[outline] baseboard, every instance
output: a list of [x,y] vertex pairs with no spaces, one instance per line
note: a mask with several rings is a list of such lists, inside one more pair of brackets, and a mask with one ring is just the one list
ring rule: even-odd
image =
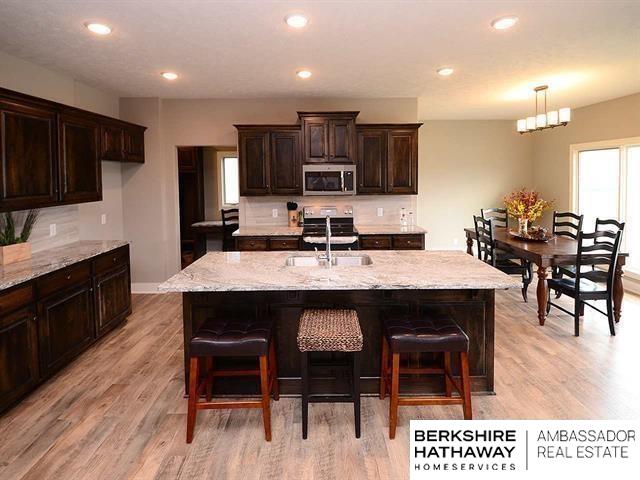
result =
[[625,291],[632,293],[636,295],[640,295],[640,281],[635,278],[630,277],[628,274],[623,277],[623,283]]
[[147,283],[141,282],[135,283],[135,282],[131,284],[132,294],[158,294],[163,293],[158,291],[158,287],[161,283]]

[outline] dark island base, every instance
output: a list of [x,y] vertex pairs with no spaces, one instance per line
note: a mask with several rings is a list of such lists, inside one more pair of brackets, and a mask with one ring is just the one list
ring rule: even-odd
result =
[[[183,312],[185,349],[185,393],[189,367],[189,339],[206,318],[268,315],[274,319],[276,327],[275,336],[280,387],[281,394],[300,395],[300,355],[296,343],[298,320],[304,308],[315,307],[356,308],[364,338],[364,349],[361,355],[361,389],[363,394],[377,393],[379,386],[381,343],[381,320],[391,315],[418,315],[431,312],[450,314],[466,332],[470,340],[469,356],[472,392],[493,394],[494,385],[494,290],[355,290],[357,291],[209,292],[183,294]],[[219,378],[214,385],[214,395],[252,395],[258,392],[258,381],[248,378]],[[435,394],[444,392],[444,382],[439,376],[411,378],[407,376],[401,380],[401,393]],[[341,373],[320,365],[313,372],[323,380],[313,383],[328,393],[341,393],[348,389]],[[440,360],[436,355],[418,354],[405,358],[413,366],[429,364]],[[226,365],[235,367],[244,362],[256,362],[255,359],[234,358],[217,361],[216,365],[221,368]],[[340,354],[320,353],[314,356],[314,363],[322,363],[323,359],[333,358],[338,361]],[[454,374],[458,367],[454,361]]]

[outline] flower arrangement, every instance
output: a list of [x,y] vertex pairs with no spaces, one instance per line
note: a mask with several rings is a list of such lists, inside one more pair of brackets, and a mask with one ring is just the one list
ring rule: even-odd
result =
[[518,219],[519,223],[519,232],[525,235],[528,231],[528,223],[536,220],[541,217],[544,212],[552,207],[552,203],[541,198],[538,192],[532,190],[528,191],[525,187],[512,192],[504,197],[504,202],[508,215]]
[[35,209],[28,212],[24,220],[20,234],[17,234],[16,225],[12,212],[7,212],[0,216],[0,265],[4,265],[28,259],[31,257],[31,246],[28,241],[39,214],[39,210]]

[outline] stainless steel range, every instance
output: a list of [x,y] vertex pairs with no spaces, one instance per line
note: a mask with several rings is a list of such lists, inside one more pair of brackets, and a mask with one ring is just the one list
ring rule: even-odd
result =
[[[358,237],[357,231],[354,226],[353,209],[351,206],[338,207],[332,206],[325,206],[323,207],[304,207],[304,225],[302,235],[303,240],[302,245],[303,250],[327,250],[327,239],[329,236],[330,250],[358,250]],[[327,236],[327,225],[331,227]]]

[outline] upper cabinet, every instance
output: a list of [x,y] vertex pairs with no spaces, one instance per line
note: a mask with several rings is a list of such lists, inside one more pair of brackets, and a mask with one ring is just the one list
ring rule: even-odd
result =
[[297,112],[302,126],[303,158],[303,163],[338,163],[342,164],[355,163],[356,145],[356,130],[355,121],[359,112]]
[[60,199],[66,203],[76,203],[102,200],[101,166],[98,158],[99,152],[99,127],[96,122],[88,118],[66,114],[62,114],[59,118],[58,126],[59,130],[59,173],[61,181]]
[[0,211],[9,211],[102,200],[101,167],[100,160],[144,163],[144,127],[132,124],[75,108],[0,88]]
[[357,130],[358,148],[357,169],[358,194],[418,194],[418,129],[422,124],[391,124],[371,125],[358,125]]
[[296,126],[268,126],[236,125],[238,132],[238,142],[240,177],[240,194],[244,196],[301,194],[301,152],[300,129]]
[[3,210],[18,210],[46,206],[56,202],[58,198],[56,164],[57,157],[56,150],[56,112],[52,109],[21,104],[10,100],[5,100],[0,97],[0,137],[1,141],[0,204]]

